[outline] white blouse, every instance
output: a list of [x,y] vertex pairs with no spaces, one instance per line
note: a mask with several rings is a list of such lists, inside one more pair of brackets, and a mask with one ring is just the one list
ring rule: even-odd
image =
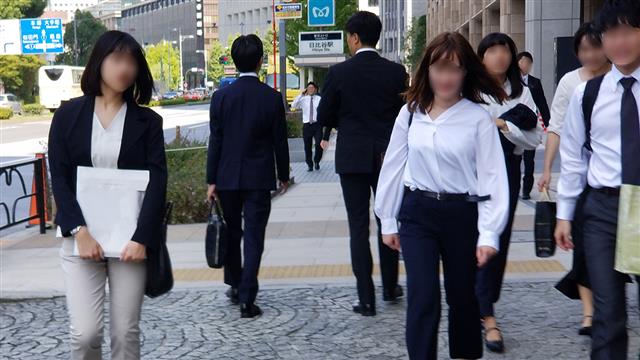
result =
[[[533,150],[542,143],[544,130],[541,121],[538,121],[536,128],[531,130],[522,130],[509,121],[505,121],[509,130],[505,131],[501,130],[502,134],[511,142],[515,145],[513,152],[516,155],[522,155],[525,150]],[[483,94],[483,100],[488,104],[480,104],[484,109],[488,111],[493,119],[497,119],[503,114],[519,104],[527,105],[534,113],[539,114],[536,106],[528,87],[523,86],[523,90],[520,96],[516,98],[508,99],[501,104],[499,104],[490,96]],[[503,87],[507,94],[511,94],[511,86],[508,79]]]
[[407,126],[410,115],[407,105],[402,108],[396,120],[379,177],[375,200],[375,213],[381,220],[382,234],[393,234],[398,232],[397,218],[404,194],[404,187],[443,193],[468,193],[472,195],[490,195],[490,200],[478,202],[478,227],[479,233],[478,246],[490,246],[499,250],[499,236],[507,223],[509,202],[509,189],[503,153],[495,123],[489,114],[478,105],[466,99],[462,99],[433,120],[427,114],[415,112],[411,126]]
[[96,113],[94,111],[93,119],[91,145],[91,157],[93,166],[100,168],[117,168],[124,127],[125,119],[128,104],[124,103],[115,116],[109,127],[105,129],[102,125]]
[[551,115],[549,123],[548,131],[560,135],[562,127],[564,123],[566,114],[570,99],[576,88],[580,84],[585,81],[580,76],[580,68],[579,68],[565,74],[560,80],[555,93],[550,111]]

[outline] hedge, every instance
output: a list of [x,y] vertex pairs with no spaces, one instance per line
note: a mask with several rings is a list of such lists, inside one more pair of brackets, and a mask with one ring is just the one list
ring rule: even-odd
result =
[[36,115],[40,115],[44,109],[44,106],[43,106],[39,104],[26,104],[22,106],[24,114]]
[[161,106],[174,105],[185,104],[186,102],[183,98],[179,97],[179,98],[172,99],[168,99],[156,101],[156,100],[150,102],[148,106],[152,107],[155,106]]
[[289,112],[286,114],[287,126],[287,134],[289,138],[298,138],[302,137],[302,129],[303,125],[302,116],[302,111],[297,111],[295,112]]
[[0,108],[0,120],[10,119],[13,115],[13,113],[12,109],[4,108]]

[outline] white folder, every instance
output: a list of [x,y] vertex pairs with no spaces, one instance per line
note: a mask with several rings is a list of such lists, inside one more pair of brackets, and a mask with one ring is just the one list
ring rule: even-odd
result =
[[[76,197],[87,225],[88,231],[103,249],[105,257],[112,257],[119,258],[123,249],[131,239],[137,227],[137,222],[147,186],[149,181],[149,170],[129,170],[87,167],[77,167],[77,180]],[[77,244],[74,245],[74,255],[79,255]]]

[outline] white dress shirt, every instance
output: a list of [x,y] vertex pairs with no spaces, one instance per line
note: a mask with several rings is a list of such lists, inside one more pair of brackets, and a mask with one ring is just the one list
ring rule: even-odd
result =
[[401,110],[395,122],[389,145],[387,149],[378,182],[375,200],[375,212],[381,220],[383,234],[398,233],[397,219],[406,186],[410,188],[443,193],[468,193],[472,195],[490,195],[490,200],[478,202],[478,227],[479,233],[478,246],[490,246],[499,250],[499,236],[507,223],[509,203],[509,189],[503,153],[494,121],[489,114],[478,105],[466,99],[462,99],[433,120],[426,114],[416,111],[410,129],[408,125],[410,114],[406,104]]
[[242,71],[239,75],[239,77],[244,77],[248,76],[253,77],[259,78],[258,77],[257,73],[253,72],[242,73]]
[[122,139],[127,108],[126,101],[115,116],[108,128],[103,127],[96,113],[94,111],[93,119],[91,145],[91,157],[93,166],[100,168],[110,168],[114,169],[118,167],[118,161]]
[[[321,98],[318,94],[310,95],[305,95],[301,94],[296,97],[292,103],[291,107],[297,109],[301,109],[303,117],[303,123],[311,123],[311,114],[313,114],[313,123],[317,122],[317,108],[320,102]],[[313,103],[313,112],[311,112],[311,103]]]
[[363,48],[361,48],[356,51],[356,55],[362,52],[370,51],[372,52],[376,52],[377,54],[377,50],[373,48],[365,47]]
[[[509,130],[505,131],[501,130],[502,134],[511,142],[515,145],[513,152],[516,155],[522,155],[525,150],[533,150],[542,143],[544,129],[540,120],[538,121],[536,129],[522,130],[509,121],[505,121]],[[520,97],[505,100],[502,104],[498,104],[493,98],[483,93],[483,99],[489,104],[479,104],[488,111],[493,119],[497,119],[503,114],[514,107],[518,104],[524,104],[537,114],[538,112],[528,87],[524,86]],[[511,86],[508,79],[503,87],[507,94],[511,94]]]
[[[605,75],[598,95],[593,108],[591,120],[591,144],[593,151],[589,156],[583,148],[585,140],[585,131],[584,118],[582,110],[582,99],[587,83],[580,84],[573,93],[565,119],[564,129],[560,144],[561,166],[561,174],[558,185],[558,198],[557,219],[572,220],[577,199],[587,185],[596,188],[621,186],[621,104],[623,92],[623,88],[619,81],[625,76],[613,65],[611,71]],[[636,79],[632,89],[640,114],[640,67],[630,75]]]
[[552,132],[560,136],[563,125],[570,100],[577,86],[584,82],[580,75],[580,68],[567,73],[561,78],[556,89],[550,111],[550,116],[549,127],[547,128],[548,132]]

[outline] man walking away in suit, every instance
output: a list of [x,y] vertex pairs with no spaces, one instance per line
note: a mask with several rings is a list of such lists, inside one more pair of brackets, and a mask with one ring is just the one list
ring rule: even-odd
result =
[[[325,151],[328,146],[329,137],[332,127],[338,130],[335,158],[336,171],[339,175],[349,223],[352,268],[357,281],[359,302],[353,306],[353,311],[367,317],[376,315],[374,285],[372,279],[372,269],[373,265],[369,242],[370,200],[371,190],[375,191],[382,162],[396,117],[403,104],[402,93],[406,90],[408,77],[403,66],[383,58],[376,52],[375,47],[379,39],[382,26],[379,18],[373,13],[362,11],[353,15],[346,24],[347,40],[352,57],[344,62],[331,67],[326,77],[323,94],[318,110],[318,120],[325,129],[322,144]],[[380,229],[380,220],[376,217],[378,228],[378,242],[383,289],[383,300],[392,302],[403,295],[402,288],[398,286],[398,252],[383,244]]]
[[[289,157],[284,104],[280,93],[260,81],[257,74],[262,65],[263,51],[262,41],[254,34],[238,37],[232,44],[231,56],[240,74],[237,81],[215,93],[211,101],[210,114],[210,136],[207,161],[208,200],[220,200],[227,226],[227,234],[229,246],[225,260],[224,282],[232,287],[226,293],[233,304],[241,303],[241,318],[250,318],[261,315],[262,311],[255,303],[258,290],[257,278],[264,246],[265,231],[271,208],[270,191],[276,189],[276,176],[283,193],[288,188],[289,176]],[[244,265],[242,261],[241,241],[244,234]],[[244,230],[241,225],[244,219]]]
[[[542,117],[545,127],[549,126],[550,112],[544,93],[541,81],[530,74],[533,63],[533,58],[531,54],[525,51],[518,54],[517,58],[523,81],[524,84],[530,89],[534,102]],[[525,150],[523,154],[524,167],[524,171],[522,191],[522,198],[526,200],[530,199],[530,193],[533,187],[534,181],[534,176],[533,178],[535,164],[534,161],[536,150]]]

